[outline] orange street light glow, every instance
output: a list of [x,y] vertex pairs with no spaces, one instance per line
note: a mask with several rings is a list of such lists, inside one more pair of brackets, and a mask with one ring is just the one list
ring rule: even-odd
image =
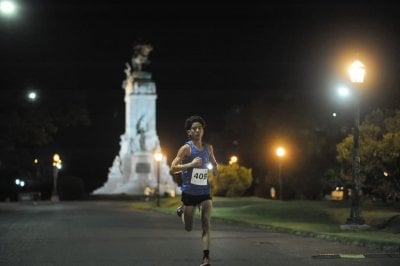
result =
[[359,60],[355,60],[351,65],[349,69],[349,73],[351,81],[354,83],[363,83],[366,71],[365,69],[365,65],[360,61]]
[[238,162],[238,157],[236,156],[231,156],[230,159],[229,164],[231,165]]
[[162,159],[163,155],[160,153],[156,153],[154,156],[155,160],[158,162],[160,162]]
[[276,150],[276,155],[279,157],[284,157],[286,153],[285,149],[282,147],[278,147]]

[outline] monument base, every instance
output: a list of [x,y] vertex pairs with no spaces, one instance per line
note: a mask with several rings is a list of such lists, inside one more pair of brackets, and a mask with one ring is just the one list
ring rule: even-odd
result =
[[[149,193],[148,191],[156,192],[158,187],[161,196],[165,195],[168,196],[175,196],[177,193],[176,189],[177,187],[169,173],[169,169],[165,157],[159,164],[155,161],[153,153],[148,152],[137,152],[132,154],[130,160],[128,160],[131,167],[131,173],[128,178],[124,177],[122,173],[118,176],[115,171],[110,172],[108,181],[100,188],[93,192],[93,194],[98,195],[122,194],[129,195],[145,195]],[[156,168],[160,167],[160,169]]]

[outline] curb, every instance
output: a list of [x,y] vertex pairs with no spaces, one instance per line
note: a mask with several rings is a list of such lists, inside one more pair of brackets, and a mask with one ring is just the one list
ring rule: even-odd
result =
[[400,253],[368,253],[364,254],[322,254],[312,255],[313,260],[314,259],[359,259],[378,258],[400,258]]

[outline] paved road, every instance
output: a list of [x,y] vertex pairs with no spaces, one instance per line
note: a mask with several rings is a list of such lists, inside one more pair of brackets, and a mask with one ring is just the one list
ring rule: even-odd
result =
[[[89,201],[87,202],[62,202],[58,203],[40,202],[35,206],[21,203],[0,203],[0,265],[104,265],[138,265],[142,266],[153,265],[181,265],[185,266],[198,265],[201,258],[200,224],[197,219],[194,231],[188,233],[184,231],[178,217],[171,215],[134,210],[129,207],[129,202],[115,202]],[[348,254],[383,253],[379,251],[312,238],[301,237],[213,221],[213,236],[211,253],[213,266],[291,265],[400,265],[400,258],[367,258],[361,259],[349,258],[327,259],[316,259],[312,255],[323,254]]]

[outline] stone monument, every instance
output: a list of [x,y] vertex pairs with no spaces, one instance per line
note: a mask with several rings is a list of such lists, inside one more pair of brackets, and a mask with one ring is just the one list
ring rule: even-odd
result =
[[[143,44],[134,46],[134,53],[131,64],[127,63],[125,71],[126,77],[123,83],[122,87],[125,91],[125,133],[121,136],[119,153],[115,158],[109,170],[108,179],[103,186],[92,193],[97,194],[114,194],[143,195],[147,194],[151,191],[155,192],[159,184],[160,195],[168,194],[173,197],[177,191],[177,186],[169,173],[169,168],[165,156],[159,164],[155,161],[154,154],[161,151],[159,139],[156,130],[156,100],[157,96],[155,83],[151,80],[151,73],[142,71],[143,64],[149,64],[148,55],[153,49],[151,45]],[[160,167],[159,172],[159,181],[158,183],[157,167]]]

